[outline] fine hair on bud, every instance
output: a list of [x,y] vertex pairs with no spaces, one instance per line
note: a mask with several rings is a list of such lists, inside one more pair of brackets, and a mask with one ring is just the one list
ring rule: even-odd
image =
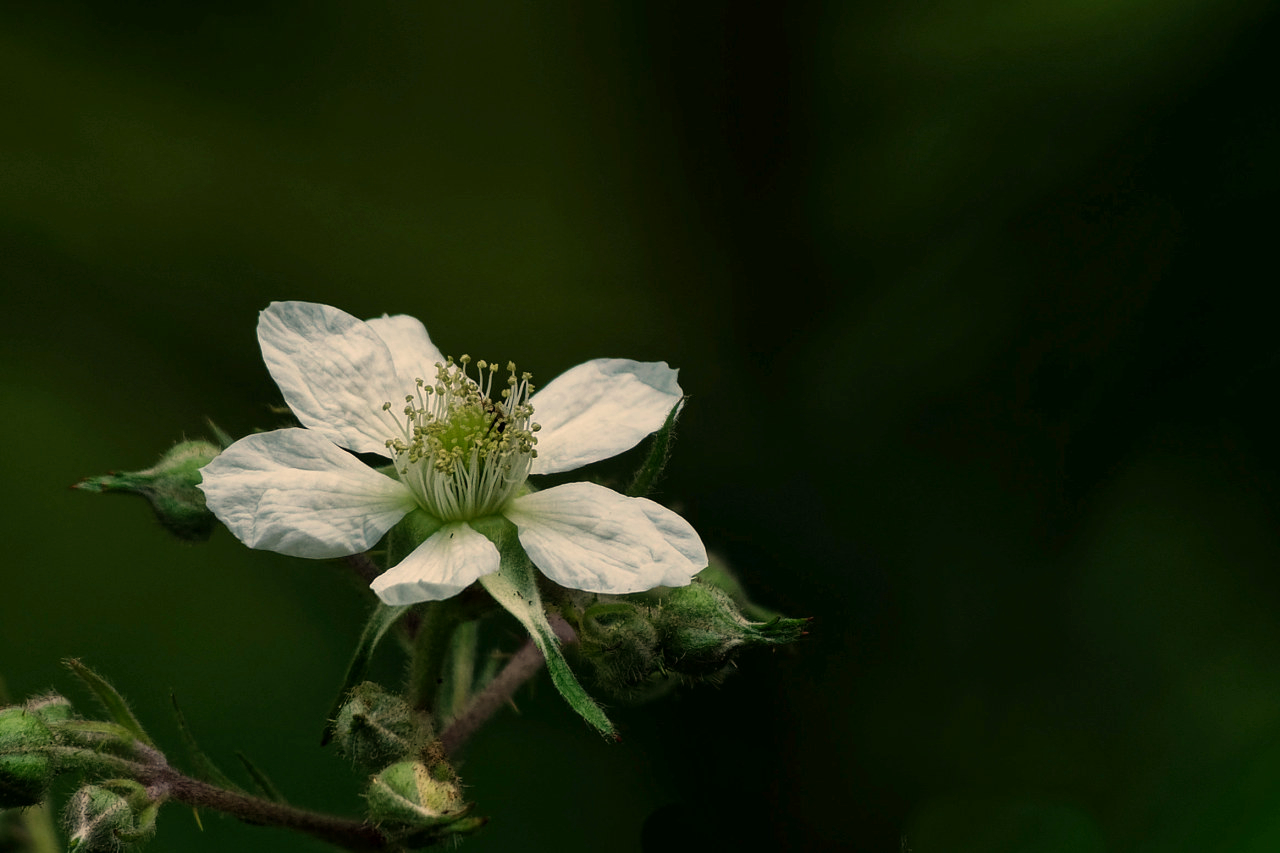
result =
[[352,689],[334,721],[335,740],[343,753],[360,767],[375,771],[401,760],[420,756],[433,740],[434,735],[430,720],[426,714],[414,708],[401,697],[390,693],[376,683],[366,681]]
[[8,707],[0,710],[0,809],[18,808],[36,805],[44,799],[55,772],[54,764],[43,749],[53,744],[54,737],[45,721],[36,713],[24,707]]

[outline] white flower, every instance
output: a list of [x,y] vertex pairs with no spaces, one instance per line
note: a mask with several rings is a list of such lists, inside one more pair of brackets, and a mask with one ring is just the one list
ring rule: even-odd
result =
[[[624,496],[599,485],[577,482],[532,492],[524,488],[527,475],[564,472],[627,450],[660,427],[682,395],[675,370],[664,364],[600,358],[575,367],[530,397],[529,375],[510,374],[500,396],[492,395],[497,366],[461,360],[444,359],[419,321],[406,315],[362,321],[337,309],[316,303],[274,302],[260,316],[258,335],[266,364],[292,410],[305,427],[251,435],[233,444],[202,470],[207,506],[247,546],[308,558],[332,558],[366,551],[409,512],[421,510],[440,526],[401,562],[373,581],[373,588],[388,605],[449,598],[499,567],[498,548],[468,522],[500,514],[516,525],[521,546],[541,571],[560,585],[593,592],[626,593],[685,584],[708,563],[700,537],[684,519],[652,501]],[[391,457],[398,479],[367,466],[351,452]]]

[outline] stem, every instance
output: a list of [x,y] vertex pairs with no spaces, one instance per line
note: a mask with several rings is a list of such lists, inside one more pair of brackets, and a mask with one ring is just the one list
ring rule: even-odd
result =
[[[483,690],[476,694],[464,712],[451,722],[441,736],[441,742],[446,754],[453,754],[503,705],[508,702],[517,690],[540,671],[546,660],[532,640],[527,640],[512,657],[505,667]],[[550,624],[563,645],[572,645],[579,639],[572,627],[559,616],[553,614],[549,616]]]
[[295,830],[351,851],[379,851],[393,849],[390,843],[378,829],[364,822],[314,812],[266,800],[246,794],[226,790],[184,775],[167,765],[148,765],[136,777],[140,782],[159,789],[168,798],[194,806],[201,806],[224,812],[248,823]]
[[100,771],[133,779],[147,786],[154,799],[170,799],[197,807],[206,807],[229,814],[247,823],[295,830],[351,851],[378,851],[395,849],[385,836],[371,824],[302,809],[219,787],[187,776],[170,766],[159,751],[135,741],[134,748],[139,760],[132,760],[76,747],[56,746],[48,749],[49,754],[65,761],[75,760],[78,764],[95,766]]
[[460,609],[453,599],[428,603],[422,612],[422,618],[414,640],[414,649],[410,667],[408,690],[408,700],[414,708],[433,714],[437,692],[443,680],[442,673],[445,661],[450,649],[452,634],[462,620]]

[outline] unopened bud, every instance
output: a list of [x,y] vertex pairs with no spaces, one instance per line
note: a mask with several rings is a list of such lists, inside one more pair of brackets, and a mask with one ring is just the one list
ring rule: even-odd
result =
[[74,488],[97,493],[105,492],[141,495],[148,500],[158,520],[178,538],[193,542],[202,542],[208,539],[216,523],[216,517],[207,509],[204,494],[198,487],[202,480],[201,468],[213,460],[221,451],[217,446],[206,441],[195,440],[181,442],[168,451],[154,467],[140,471],[89,477],[76,484]]
[[580,622],[578,654],[589,669],[596,686],[617,698],[636,699],[650,683],[651,677],[662,669],[662,655],[658,632],[652,621],[652,608],[644,604],[621,600],[607,600],[592,605],[584,611]]
[[43,749],[53,744],[53,735],[44,720],[34,712],[22,707],[10,707],[0,710],[0,809],[31,806],[41,802],[47,792],[54,773],[52,762]]
[[155,817],[158,804],[149,798],[144,787],[133,780],[117,779],[83,787],[74,794],[66,806],[65,819],[70,836],[68,850],[77,853],[96,853],[100,851],[127,851],[147,840],[155,833]]
[[765,622],[753,622],[743,616],[728,594],[718,588],[695,580],[689,586],[672,589],[664,599],[656,621],[668,667],[682,674],[698,676],[713,674],[723,668],[738,651],[747,647],[776,645],[794,641],[802,635],[809,620],[777,617]]
[[73,717],[73,709],[69,700],[58,694],[52,693],[28,700],[23,707],[28,711],[38,716],[46,723],[51,725],[69,720]]
[[371,770],[379,769],[406,758],[415,757],[434,739],[429,719],[402,698],[389,693],[375,683],[365,682],[352,689],[334,722],[334,735],[340,749],[355,763]]
[[465,816],[471,807],[463,801],[456,776],[447,763],[440,761],[430,765],[421,761],[403,761],[385,769],[373,778],[366,793],[369,819],[402,844],[413,847],[429,844],[446,836],[470,832],[482,825],[485,819]]

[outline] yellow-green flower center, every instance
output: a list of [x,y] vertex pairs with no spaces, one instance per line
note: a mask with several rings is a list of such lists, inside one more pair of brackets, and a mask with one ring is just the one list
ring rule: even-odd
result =
[[[527,478],[536,451],[534,434],[540,427],[530,421],[534,410],[527,401],[533,388],[528,373],[516,375],[514,363],[508,363],[507,386],[495,401],[492,393],[497,364],[477,361],[478,379],[468,376],[469,356],[463,355],[457,362],[438,363],[434,384],[418,378],[416,392],[405,396],[404,421],[394,423],[401,435],[387,440],[397,472],[425,510],[446,521],[466,520],[496,513],[513,498]],[[386,402],[382,410],[389,413],[393,404]]]

